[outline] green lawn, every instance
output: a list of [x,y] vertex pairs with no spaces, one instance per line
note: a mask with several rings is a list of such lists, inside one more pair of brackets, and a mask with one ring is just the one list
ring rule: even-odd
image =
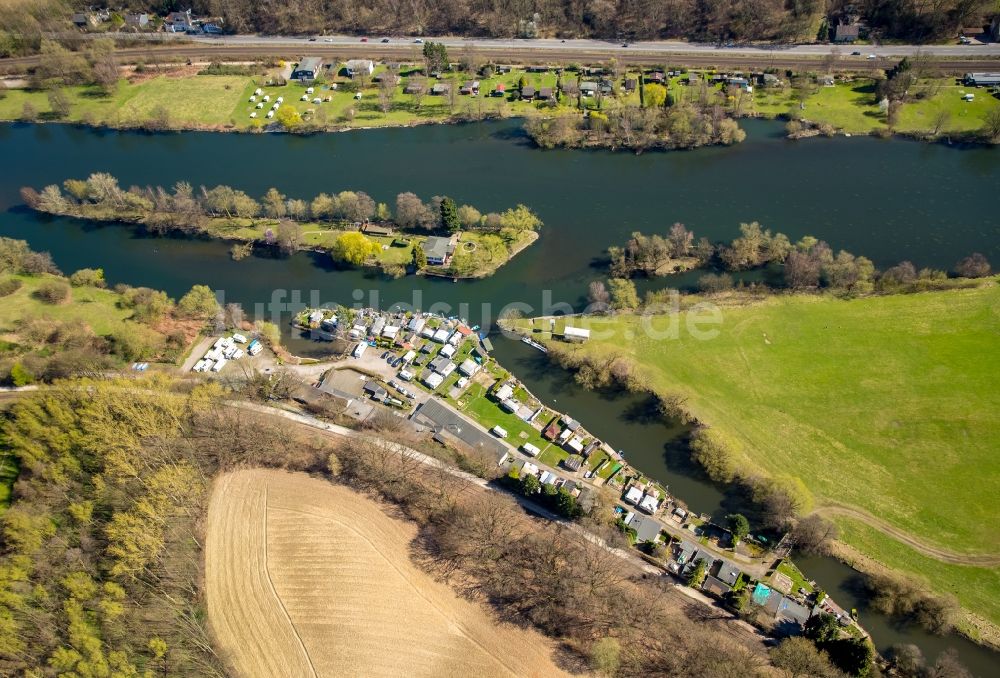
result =
[[457,404],[466,415],[470,416],[486,428],[489,429],[498,424],[508,432],[507,442],[516,447],[520,447],[526,442],[533,444],[541,449],[550,444],[542,438],[538,430],[517,416],[502,410],[495,401],[486,396],[484,386],[473,382],[467,389]]
[[71,300],[63,304],[52,305],[36,300],[32,294],[46,278],[38,277],[18,276],[23,282],[23,286],[11,295],[0,297],[0,333],[11,332],[22,318],[41,318],[89,325],[97,335],[106,335],[119,328],[132,313],[131,309],[122,309],[117,306],[118,296],[114,291],[87,287],[73,287]]
[[[69,87],[64,90],[70,102],[69,121],[82,121],[112,125],[138,124],[153,117],[154,111],[161,106],[168,111],[168,120],[171,125],[184,126],[223,126],[230,123],[234,109],[251,81],[250,77],[232,76],[199,76],[177,77],[160,76],[137,84],[121,81],[117,91],[108,98],[95,87]],[[47,93],[38,91],[8,90],[5,97],[0,100],[0,119],[16,119],[21,116],[25,103],[29,102],[44,120],[51,110]]]
[[[978,130],[983,126],[986,115],[992,110],[1000,106],[1000,101],[986,89],[967,88],[963,86],[954,85],[952,81],[937,81],[933,86],[927,85],[927,96],[904,105],[900,110],[897,128],[901,131],[922,131],[933,130],[942,111],[946,118],[941,130],[948,132],[969,132]],[[976,98],[970,102],[964,101],[961,96],[966,93],[972,93]]]
[[[820,87],[806,99],[804,108],[800,110],[790,88],[756,88],[751,109],[764,117],[777,117],[797,111],[805,119],[822,124],[829,124],[838,130],[850,133],[869,133],[886,127],[885,113],[877,106],[873,81],[861,78],[851,83],[838,82],[834,87]],[[946,78],[923,79],[911,89],[908,99],[900,108],[895,130],[908,133],[932,132],[937,125],[942,110],[946,117],[940,129],[944,132],[974,132],[982,128],[987,114],[999,105],[1000,101],[986,89],[967,88],[956,84],[954,79]],[[973,102],[962,101],[962,95],[968,92],[976,95]]]
[[805,107],[801,112],[802,117],[811,121],[830,124],[836,129],[852,133],[866,133],[885,126],[884,117],[874,99],[874,85],[869,81],[856,81],[852,83],[838,83],[831,87],[819,87],[817,92],[805,100]]
[[[683,322],[677,339],[652,339],[634,316],[590,319],[595,338],[576,349],[595,356],[626,355],[639,362],[655,391],[683,396],[687,408],[728,443],[746,469],[800,478],[819,504],[836,502],[861,508],[927,541],[958,551],[994,553],[1000,533],[995,518],[996,477],[1000,467],[1000,392],[995,382],[1000,369],[1000,287],[992,283],[982,288],[847,300],[816,296],[774,297],[754,305],[724,308],[717,338],[696,340]],[[665,331],[672,318],[658,315],[648,326]]]

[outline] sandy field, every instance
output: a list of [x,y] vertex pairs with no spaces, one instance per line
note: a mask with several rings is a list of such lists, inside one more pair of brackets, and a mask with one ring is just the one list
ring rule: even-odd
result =
[[419,677],[554,676],[567,675],[554,664],[554,644],[539,634],[496,622],[483,607],[460,598],[446,585],[436,582],[413,565],[407,555],[415,526],[384,514],[377,503],[347,488],[299,474],[268,470],[251,470],[226,474],[216,480],[209,508],[206,552],[206,580],[209,620],[218,647],[239,676],[269,678],[276,676],[408,676]]

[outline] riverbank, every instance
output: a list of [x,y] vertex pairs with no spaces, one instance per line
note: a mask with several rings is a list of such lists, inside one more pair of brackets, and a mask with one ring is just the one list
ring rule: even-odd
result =
[[[962,553],[988,553],[993,543],[982,472],[993,461],[984,451],[995,444],[996,431],[981,406],[1000,407],[982,378],[980,353],[994,353],[988,308],[996,302],[997,286],[991,281],[982,288],[844,301],[812,296],[767,299],[746,307],[721,307],[722,324],[709,326],[719,334],[703,341],[693,337],[682,327],[670,336],[669,317],[590,317],[572,321],[590,329],[594,338],[577,347],[553,341],[548,323],[522,322],[513,326],[547,345],[562,364],[600,374],[632,375],[633,386],[650,390],[707,427],[707,442],[697,455],[720,480],[761,472],[791,490],[803,514],[832,500],[861,507],[914,534],[919,541],[942,544]],[[854,519],[838,515],[843,539],[897,569],[926,582],[938,594],[956,596],[963,607],[997,626],[996,593],[1000,584],[994,569],[980,565],[965,566],[928,559],[926,567],[913,567],[888,535],[860,538]],[[957,627],[978,642],[993,643],[997,635],[971,619]],[[961,464],[945,462],[956,440],[964,440]],[[907,449],[905,459],[882,451]],[[935,326],[926,327],[925,318],[935,317]]]

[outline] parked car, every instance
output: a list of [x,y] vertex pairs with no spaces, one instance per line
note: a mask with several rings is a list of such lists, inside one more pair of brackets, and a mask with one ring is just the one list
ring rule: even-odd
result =
[[861,56],[861,52],[859,51],[853,51],[851,54],[851,56]]
[[415,44],[423,44],[424,41],[420,38],[416,38],[414,41]]
[[360,42],[366,43],[368,42],[368,38],[366,37],[362,37],[360,40]]
[[381,40],[381,43],[389,43],[390,41],[390,39],[386,37]]

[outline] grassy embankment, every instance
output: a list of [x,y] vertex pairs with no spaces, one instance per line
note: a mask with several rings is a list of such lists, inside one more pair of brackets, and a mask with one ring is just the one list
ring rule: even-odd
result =
[[[183,71],[133,82],[122,80],[116,93],[106,96],[94,86],[68,87],[64,90],[70,100],[70,111],[65,121],[121,127],[142,125],[155,117],[159,108],[166,111],[168,126],[175,128],[202,128],[244,130],[261,127],[268,123],[263,117],[277,96],[284,96],[284,106],[292,108],[311,121],[322,126],[353,128],[408,125],[444,121],[455,116],[470,117],[531,115],[543,105],[537,102],[521,101],[516,95],[516,86],[522,75],[528,84],[537,87],[555,87],[555,73],[529,73],[514,69],[511,73],[485,78],[463,74],[447,74],[440,80],[426,79],[428,88],[438,82],[450,84],[456,91],[466,80],[479,79],[481,84],[481,97],[456,95],[453,105],[449,96],[426,94],[419,98],[403,92],[408,77],[403,77],[393,92],[388,112],[382,110],[378,84],[370,81],[361,89],[362,99],[354,100],[354,93],[327,89],[328,85],[316,84],[313,97],[332,97],[331,101],[318,104],[299,101],[307,86],[291,81],[283,87],[262,87],[266,77],[198,75]],[[13,120],[21,118],[25,103],[30,103],[42,120],[53,118],[47,92],[11,89],[0,100],[0,119]],[[248,99],[258,86],[272,97],[254,120],[249,117],[255,109]],[[504,83],[509,94],[505,97],[486,97],[498,83]],[[331,76],[328,81],[343,84],[349,82],[348,78]],[[386,70],[386,66],[379,66],[375,74]]]
[[[317,84],[309,102],[299,101],[307,87],[294,81],[283,87],[264,87],[265,93],[284,97],[285,104],[319,127],[352,128],[409,125],[463,118],[566,114],[575,111],[575,99],[567,96],[559,106],[551,107],[536,101],[520,101],[516,85],[522,76],[534,88],[556,87],[556,73],[529,73],[520,69],[487,78],[460,73],[446,74],[441,80],[425,79],[428,87],[438,82],[450,84],[457,91],[464,81],[479,79],[481,97],[424,95],[420,98],[402,91],[409,79],[406,69],[392,95],[387,112],[381,106],[378,84],[369,79],[361,89],[362,100],[354,100],[354,92],[328,89],[328,84]],[[245,130],[261,128],[269,122],[263,119],[270,104],[258,112],[258,119],[248,117],[255,109],[249,98],[266,76],[194,75],[189,66],[154,77],[122,82],[114,95],[106,96],[92,86],[66,87],[71,109],[65,120],[118,127],[144,125],[164,110],[169,127]],[[817,86],[800,107],[791,87],[758,88],[741,101],[725,100],[727,106],[765,117],[778,117],[796,113],[809,120],[847,133],[866,134],[889,130],[885,113],[879,110],[872,79],[865,77],[827,87]],[[980,131],[988,112],[1000,105],[1000,101],[986,89],[965,88],[949,77],[920,80],[900,109],[893,131],[910,134],[929,134],[940,123],[941,134],[959,134]],[[53,119],[46,92],[11,89],[0,100],[0,120],[20,119],[25,103],[30,103],[42,119]],[[668,88],[677,100],[695,100],[700,96],[696,89],[686,86],[687,74],[668,79]],[[622,103],[639,104],[639,94],[619,91],[617,98]],[[351,80],[332,73],[325,79],[342,87]],[[485,96],[502,83],[507,89],[506,97]],[[961,100],[966,91],[977,95],[972,103]],[[311,103],[314,96],[331,97],[331,102]],[[584,98],[584,105],[597,109],[597,100]],[[629,71],[623,77],[638,78],[638,71]],[[576,80],[576,73],[565,73],[566,80]],[[375,76],[387,69],[385,65],[377,66]],[[722,84],[710,88],[716,97]],[[943,111],[948,119],[938,120]]]
[[[776,89],[756,88],[748,110],[765,117],[778,117],[797,113],[803,118],[818,124],[828,124],[839,131],[855,134],[868,134],[889,130],[886,114],[879,109],[873,80],[860,78],[852,82],[838,82],[832,87],[818,87],[815,92],[806,98],[801,109],[790,88]],[[910,99],[900,106],[897,120],[892,130],[899,133],[920,135],[932,133],[942,113],[945,117],[940,129],[940,134],[960,134],[977,132],[982,129],[988,113],[1000,106],[1000,100],[986,89],[969,88],[958,84],[951,77],[921,80],[913,89]],[[973,93],[976,98],[972,102],[963,101],[962,96],[966,93]]]
[[[682,329],[677,340],[653,340],[642,330],[636,315],[587,319],[596,338],[574,349],[596,359],[622,354],[636,362],[655,392],[682,396],[684,408],[719,435],[733,451],[741,470],[802,479],[818,507],[836,504],[850,506],[880,518],[924,543],[962,554],[996,554],[997,531],[992,498],[996,496],[1000,432],[1000,394],[993,383],[1000,370],[1000,288],[993,281],[980,288],[850,300],[816,296],[775,297],[755,304],[725,308],[717,338],[697,341]],[[948,564],[921,556],[908,546],[853,519],[838,517],[844,542],[889,567],[926,579],[935,592],[954,594],[965,609],[1000,626],[1000,570]],[[652,318],[652,328],[664,329],[671,317]],[[966,622],[962,629],[976,636]]]
[[22,276],[13,276],[22,282],[22,286],[10,295],[0,297],[0,338],[16,340],[12,335],[18,323],[26,318],[64,322],[89,326],[97,335],[106,336],[125,325],[133,310],[120,306],[120,295],[111,290],[92,287],[72,287],[71,301],[60,304],[48,304],[36,298],[35,293],[41,284],[51,278],[47,276]]

